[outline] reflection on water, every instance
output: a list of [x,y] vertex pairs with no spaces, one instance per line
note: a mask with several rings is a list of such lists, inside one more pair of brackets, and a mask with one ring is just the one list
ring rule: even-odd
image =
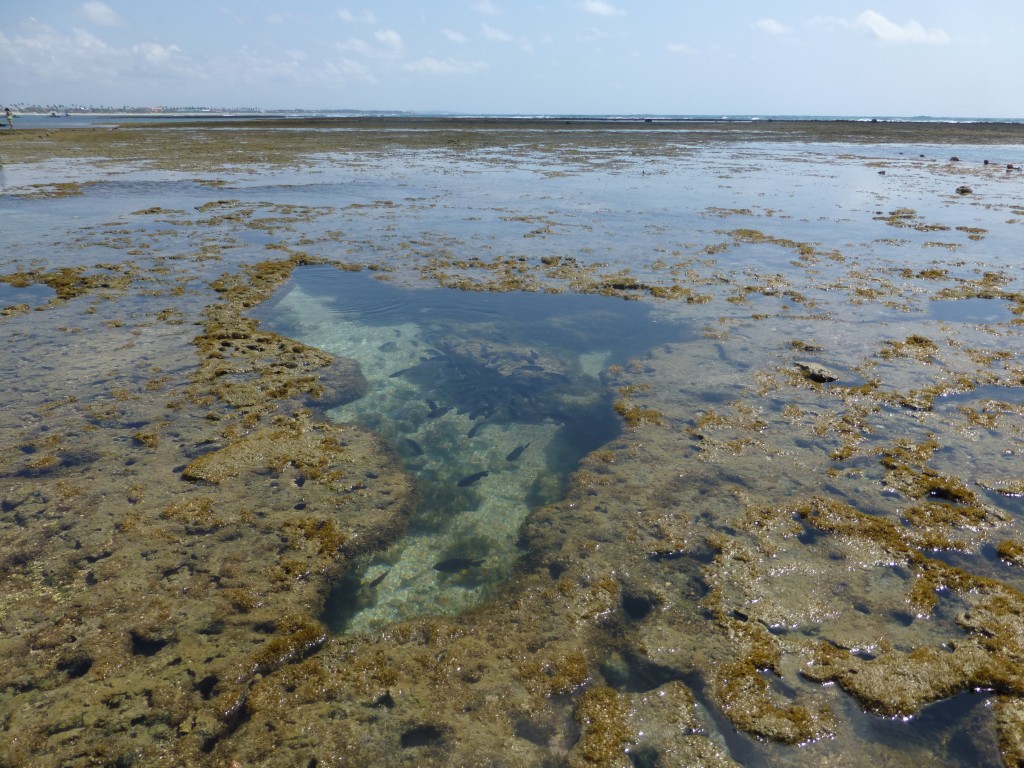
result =
[[5,307],[22,304],[28,304],[33,306],[47,302],[56,296],[56,291],[48,286],[39,283],[24,287],[15,287],[8,283],[0,281],[0,307]]
[[934,300],[930,303],[929,310],[930,314],[934,319],[954,322],[977,323],[994,323],[1008,321],[1012,316],[1005,302],[982,298],[953,300]]
[[422,501],[406,538],[390,550],[361,561],[333,591],[324,618],[336,630],[361,631],[418,614],[460,612],[478,603],[509,575],[519,554],[516,545],[519,526],[532,508],[559,498],[565,478],[583,456],[613,438],[620,428],[609,389],[601,382],[601,372],[663,342],[688,336],[685,326],[653,322],[650,305],[595,296],[471,292],[396,288],[367,274],[343,272],[325,266],[300,268],[279,299],[259,316],[269,328],[359,362],[369,387],[364,397],[329,412],[332,419],[360,424],[385,436],[418,482]]

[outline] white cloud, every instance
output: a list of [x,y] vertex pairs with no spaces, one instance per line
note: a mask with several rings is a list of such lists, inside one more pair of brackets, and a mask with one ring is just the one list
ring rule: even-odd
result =
[[378,20],[375,14],[369,10],[363,10],[357,13],[347,9],[341,9],[336,13],[339,19],[346,22],[352,23],[377,24]]
[[405,65],[405,69],[418,73],[443,75],[454,74],[468,74],[480,71],[487,68],[487,63],[475,61],[464,61],[456,59],[450,59],[441,60],[428,56],[415,61],[409,62]]
[[374,84],[378,82],[376,77],[366,64],[344,57],[336,61],[325,62],[322,71],[322,82],[327,83],[340,81],[344,82],[354,80]]
[[666,46],[667,50],[672,53],[684,55],[692,55],[697,53],[697,50],[691,46],[684,43],[673,43]]
[[99,26],[112,27],[126,26],[125,20],[111,8],[103,2],[96,1],[83,4],[80,11],[82,16],[88,21]]
[[372,46],[365,41],[359,38],[350,38],[344,42],[337,45],[341,51],[364,55],[368,55],[372,54],[373,50]]
[[377,41],[394,50],[401,50],[402,46],[402,39],[398,32],[388,29],[381,29],[376,32],[374,36]]
[[448,29],[442,30],[442,34],[450,41],[458,43],[463,43],[467,40],[466,36],[456,31]]
[[782,35],[791,31],[790,28],[771,18],[764,18],[755,22],[755,27],[764,32],[771,35]]
[[72,33],[75,48],[79,50],[90,50],[95,51],[104,50],[108,50],[109,46],[102,40],[88,31],[75,28]]
[[617,8],[604,0],[585,0],[582,4],[583,9],[590,13],[602,16],[608,16],[625,15],[625,11]]
[[[256,85],[272,82],[291,89],[297,86],[313,83],[322,89],[330,88],[352,79],[343,69],[330,62],[325,62],[322,68],[306,68],[299,65],[296,61],[277,52],[269,53],[262,47],[256,50],[246,47],[236,50],[226,51],[204,62],[202,68],[189,81],[186,93],[191,94],[198,87],[202,90],[197,81],[207,84],[215,81],[227,85],[233,93],[243,88],[247,93]],[[216,73],[215,78],[210,76],[211,71]],[[353,69],[360,69],[358,64]]]
[[226,50],[194,60],[176,45],[161,40],[116,45],[83,27],[65,32],[29,19],[17,33],[0,33],[5,66],[24,73],[19,86],[31,95],[51,92],[53,101],[74,101],[80,98],[87,103],[144,104],[157,92],[162,103],[216,103],[225,97],[215,89],[226,88],[228,103],[238,94],[254,94],[268,84],[291,93],[312,85],[323,94],[354,83],[375,85],[379,84],[372,67],[374,61],[394,59],[397,54],[374,39],[367,43],[355,42],[352,46],[370,51],[371,59],[338,53],[324,60],[314,54],[294,49],[270,52],[266,48]]
[[509,42],[513,41],[513,37],[507,33],[499,29],[490,26],[486,24],[481,24],[481,29],[484,36],[487,39],[500,42]]
[[950,42],[949,34],[940,29],[925,29],[919,22],[912,20],[901,26],[878,13],[870,9],[865,11],[854,19],[853,25],[866,31],[881,42],[897,44],[910,43],[943,44]]
[[4,48],[8,63],[32,74],[39,83],[61,83],[63,87],[87,82],[90,87],[108,88],[120,93],[137,75],[193,79],[202,76],[177,45],[152,41],[120,46],[109,43],[88,30],[76,28],[68,33],[63,33],[45,25],[35,23],[23,33],[4,40]]
[[374,32],[374,41],[369,41],[363,38],[352,37],[335,45],[338,50],[346,54],[352,54],[370,59],[383,60],[393,60],[402,58],[403,41],[399,33],[389,29],[381,29]]
[[148,64],[161,64],[171,59],[175,53],[179,53],[181,50],[177,45],[164,46],[154,42],[148,42],[132,46],[132,52],[145,60]]
[[481,0],[472,6],[474,10],[484,14],[492,15],[496,15],[500,13],[500,11],[491,0]]

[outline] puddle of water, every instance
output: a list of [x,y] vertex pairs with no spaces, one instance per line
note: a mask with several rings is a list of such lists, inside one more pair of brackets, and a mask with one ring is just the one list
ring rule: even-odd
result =
[[935,300],[930,302],[929,311],[931,318],[951,322],[978,323],[994,323],[1007,321],[1013,318],[1005,302],[981,298],[972,298],[956,300]]
[[968,691],[926,706],[916,717],[907,719],[863,716],[854,719],[865,739],[891,747],[895,751],[905,751],[910,763],[920,754],[934,749],[939,742],[943,745],[948,764],[996,768],[1000,763],[994,759],[996,752],[991,744],[986,744],[986,731],[977,727],[986,710],[991,707],[990,697],[983,692]]
[[945,395],[936,401],[936,405],[955,407],[966,406],[977,407],[987,402],[1018,404],[1024,404],[1024,387],[981,386],[967,392]]
[[56,292],[48,286],[41,284],[35,284],[24,287],[16,287],[4,282],[0,282],[0,307],[4,307],[22,304],[27,304],[34,306],[45,303],[56,296]]
[[407,537],[392,549],[361,562],[334,590],[326,608],[326,622],[336,630],[363,631],[415,615],[460,612],[480,602],[509,576],[520,553],[516,545],[518,529],[532,507],[554,501],[562,494],[565,477],[583,456],[616,436],[621,426],[600,373],[612,364],[624,364],[650,346],[691,336],[686,325],[654,321],[650,305],[596,296],[469,292],[438,289],[401,289],[363,273],[348,273],[328,267],[300,268],[278,298],[257,314],[264,326],[359,362],[369,387],[364,397],[329,412],[333,420],[358,423],[387,437],[419,485],[422,500]]

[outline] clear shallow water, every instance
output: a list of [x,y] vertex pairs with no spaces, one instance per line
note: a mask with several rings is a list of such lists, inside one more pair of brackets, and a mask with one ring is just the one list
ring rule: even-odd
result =
[[1004,322],[1013,318],[1005,302],[977,298],[979,299],[949,300],[942,300],[932,301],[929,306],[929,312],[932,318],[953,322],[976,323],[993,323]]
[[16,287],[4,282],[0,282],[0,307],[22,304],[36,305],[45,303],[57,294],[52,288],[41,284],[35,284],[24,287]]
[[533,507],[555,501],[564,492],[566,478],[582,457],[616,437],[622,426],[612,407],[613,392],[600,377],[609,366],[625,364],[659,343],[685,341],[693,335],[687,324],[656,319],[649,304],[600,296],[478,292],[393,286],[368,272],[354,273],[316,266],[299,268],[277,298],[255,314],[267,328],[359,362],[369,386],[364,397],[329,412],[333,420],[355,422],[387,437],[418,484],[422,499],[405,541],[358,564],[332,592],[323,618],[336,631],[362,631],[416,615],[463,611],[485,598],[510,574],[521,552],[517,547],[518,529]]

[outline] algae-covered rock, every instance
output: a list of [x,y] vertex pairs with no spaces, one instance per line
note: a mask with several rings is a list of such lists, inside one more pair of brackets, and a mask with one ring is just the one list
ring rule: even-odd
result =
[[730,757],[720,734],[715,734],[712,726],[700,711],[692,691],[680,681],[672,681],[644,693],[621,695],[628,707],[626,723],[630,731],[628,753],[636,758],[633,762],[644,761],[656,765],[697,765],[709,768],[736,768],[740,765]]
[[1024,765],[1024,699],[1016,697],[998,696],[995,700],[993,710],[998,729],[999,749],[1005,766],[1017,766]]
[[263,428],[230,443],[223,448],[205,454],[192,461],[183,469],[182,476],[187,480],[220,483],[244,473],[279,472],[290,469],[314,479],[319,479],[329,474],[331,467],[342,463],[346,448],[343,438],[345,430],[329,425],[317,424],[308,426]]
[[350,402],[363,396],[367,389],[367,382],[357,361],[347,358],[335,357],[330,364],[319,372],[317,388],[312,391],[309,406],[322,412]]
[[923,647],[908,653],[891,652],[868,662],[848,652],[822,645],[812,661],[801,671],[805,676],[818,682],[835,681],[849,692],[869,711],[886,716],[909,716],[918,712],[925,704],[949,697],[965,689],[984,663],[983,656],[971,645],[959,646],[952,651],[944,649]]
[[794,365],[799,369],[808,380],[818,383],[827,383],[839,380],[838,376],[825,366],[812,361],[794,361]]
[[834,725],[833,716],[826,710],[809,708],[803,704],[781,701],[772,692],[769,683],[749,661],[723,664],[714,671],[712,690],[716,698],[733,723],[745,731],[781,743],[794,744],[817,740],[829,735]]
[[577,707],[576,718],[581,728],[581,738],[569,755],[569,767],[576,768],[595,766],[611,768],[627,768],[630,764],[626,749],[631,735],[626,725],[626,706],[617,692],[609,687],[594,687],[586,690],[580,698]]
[[997,555],[1004,561],[1010,564],[1020,567],[1024,567],[1024,542],[1017,539],[1009,539],[1000,542],[996,548]]

